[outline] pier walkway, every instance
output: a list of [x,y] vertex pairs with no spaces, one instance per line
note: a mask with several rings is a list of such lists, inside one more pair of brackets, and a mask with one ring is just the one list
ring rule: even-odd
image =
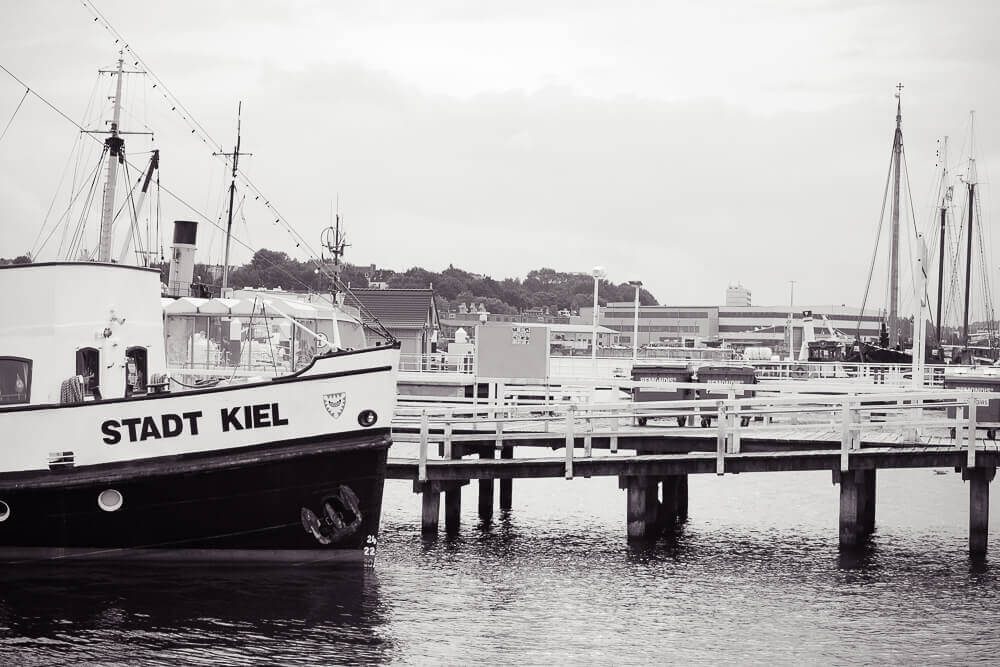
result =
[[[498,390],[488,402],[474,399],[427,402],[426,397],[402,398],[393,425],[394,446],[388,462],[388,478],[412,480],[422,499],[422,530],[437,532],[442,492],[445,496],[445,521],[448,531],[458,528],[462,487],[478,479],[479,518],[487,522],[492,518],[495,480],[500,480],[500,509],[512,507],[512,480],[520,478],[616,476],[626,495],[627,536],[632,540],[655,539],[669,524],[687,518],[687,482],[689,474],[706,474],[830,470],[833,483],[840,485],[840,545],[849,548],[862,543],[874,529],[876,473],[885,468],[929,468],[953,470],[970,483],[970,552],[985,553],[987,543],[989,485],[1000,462],[1000,447],[991,438],[977,438],[982,426],[976,421],[976,404],[984,398],[967,391],[843,385],[807,388],[801,385],[791,394],[787,387],[735,384],[712,388],[721,398],[696,400],[634,403],[630,401],[595,402],[586,400],[586,391],[567,401],[564,389],[528,392],[515,401],[506,390]],[[397,456],[400,449],[415,449],[416,456]],[[758,393],[754,398],[737,398],[751,388]],[[514,458],[514,447],[531,453]]]

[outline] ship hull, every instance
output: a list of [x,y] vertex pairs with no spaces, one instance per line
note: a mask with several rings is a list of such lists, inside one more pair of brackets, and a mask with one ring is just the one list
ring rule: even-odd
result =
[[[0,523],[0,560],[75,559],[214,560],[277,562],[341,561],[362,562],[375,557],[389,435],[386,429],[279,443],[237,452],[166,458],[45,474],[0,476],[0,494],[9,509],[7,518]],[[120,507],[109,511],[120,498]]]
[[375,556],[391,420],[394,408],[398,347],[370,349],[318,358],[300,373],[273,380],[133,398],[58,405],[31,405],[0,409],[0,560],[72,559],[122,559],[246,561],[370,561]]

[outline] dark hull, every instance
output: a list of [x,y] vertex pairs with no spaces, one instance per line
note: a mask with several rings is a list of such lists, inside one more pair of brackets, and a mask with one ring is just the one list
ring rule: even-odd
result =
[[890,349],[866,343],[861,343],[862,351],[851,351],[847,356],[846,361],[852,363],[876,363],[899,364],[908,364],[912,363],[912,355],[908,353],[897,350]]
[[[8,517],[0,523],[0,559],[8,561],[62,558],[85,559],[220,560],[277,561],[362,561],[375,556],[389,436],[384,428],[297,441],[280,442],[223,453],[191,455],[91,467],[0,476],[0,499],[11,509]],[[111,488],[122,494],[121,508],[108,512],[99,506],[98,495]]]

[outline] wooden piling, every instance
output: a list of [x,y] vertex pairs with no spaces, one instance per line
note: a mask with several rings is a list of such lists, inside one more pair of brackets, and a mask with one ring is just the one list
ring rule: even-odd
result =
[[874,531],[875,525],[876,503],[876,469],[872,468],[859,471],[861,473],[863,497],[862,496],[861,517],[862,529],[866,536],[871,535]]
[[986,553],[988,540],[989,489],[990,482],[995,477],[996,467],[977,467],[963,469],[963,479],[970,481],[969,526],[969,550],[971,554],[981,555]]
[[[480,521],[484,524],[488,524],[492,521],[494,502],[494,480],[491,478],[481,478],[478,482],[478,513]],[[495,450],[491,448],[480,450],[480,459],[495,459]]]
[[[500,478],[499,489],[499,503],[501,511],[509,511],[512,507],[512,478],[508,477],[504,478]],[[500,459],[513,459],[513,447],[502,447],[500,454]]]
[[461,485],[453,482],[446,487],[445,494],[445,526],[446,532],[451,533],[457,532],[460,524],[461,504]]
[[839,526],[839,543],[841,548],[855,548],[863,541],[863,532],[862,510],[864,499],[862,476],[862,471],[852,470],[840,473],[840,503]]
[[423,535],[437,535],[440,509],[440,488],[438,483],[434,482],[417,483],[421,485],[422,508],[421,529]]
[[688,475],[684,474],[680,475],[674,475],[674,511],[675,521],[679,523],[685,522],[688,517]]
[[627,491],[627,535],[629,540],[646,540],[653,536],[653,528],[656,523],[656,516],[657,502],[656,493],[657,487],[655,478],[644,476],[627,476],[624,481]]

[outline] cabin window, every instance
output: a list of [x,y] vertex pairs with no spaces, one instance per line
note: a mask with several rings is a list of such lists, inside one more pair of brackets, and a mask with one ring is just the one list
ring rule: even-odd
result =
[[126,395],[146,393],[147,377],[147,363],[148,353],[146,347],[131,347],[126,350]]
[[30,399],[31,371],[31,360],[14,357],[0,357],[0,405],[7,404],[27,403]]
[[76,352],[76,374],[83,378],[84,388],[85,395],[100,399],[100,394],[99,386],[100,374],[99,358],[100,354],[98,349],[91,347],[80,348]]

